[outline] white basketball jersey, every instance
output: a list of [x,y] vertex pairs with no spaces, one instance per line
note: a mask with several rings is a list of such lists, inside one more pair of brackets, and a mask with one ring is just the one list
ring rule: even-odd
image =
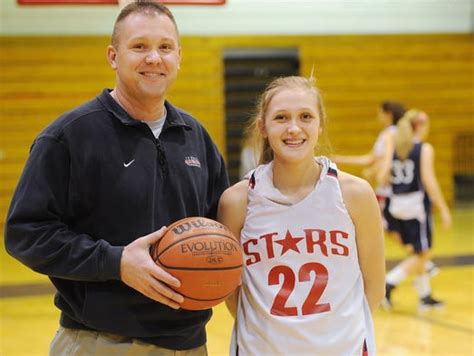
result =
[[[380,132],[374,144],[373,148],[373,152],[377,159],[382,159],[385,154],[385,147],[386,143],[385,141],[385,137],[387,133],[396,133],[397,129],[396,125],[390,125]],[[377,186],[375,190],[377,195],[381,197],[389,197],[392,195],[391,186],[388,184],[382,185]]]
[[244,266],[243,279],[231,345],[231,355],[363,355],[364,343],[369,355],[375,355],[374,336],[371,316],[364,292],[363,282],[358,260],[354,226],[343,201],[335,165],[325,157],[316,158],[322,167],[321,176],[313,191],[301,201],[293,205],[273,186],[272,163],[257,167],[249,183],[247,216],[241,233],[241,242],[244,253]]

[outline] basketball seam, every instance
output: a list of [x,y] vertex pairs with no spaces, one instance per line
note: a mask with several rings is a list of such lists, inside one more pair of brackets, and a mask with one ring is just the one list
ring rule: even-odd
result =
[[194,270],[198,271],[200,270],[207,271],[205,270],[212,271],[217,271],[228,270],[237,269],[243,267],[243,265],[242,264],[234,266],[224,267],[206,268],[208,267],[171,267],[160,262],[160,265],[168,269],[177,270]]
[[213,301],[223,299],[227,297],[233,293],[234,291],[233,289],[232,291],[224,295],[217,298],[203,299],[195,298],[187,296],[187,295],[180,292],[179,293],[184,297],[190,300],[199,301],[204,301],[202,302],[209,301]]

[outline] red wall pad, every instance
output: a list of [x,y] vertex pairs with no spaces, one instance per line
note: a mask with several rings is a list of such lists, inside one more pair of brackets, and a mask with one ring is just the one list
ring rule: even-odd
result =
[[[23,5],[74,5],[95,4],[114,5],[118,4],[118,0],[17,0],[18,4]],[[226,0],[162,0],[159,2],[166,4],[191,5],[221,5],[225,4]]]

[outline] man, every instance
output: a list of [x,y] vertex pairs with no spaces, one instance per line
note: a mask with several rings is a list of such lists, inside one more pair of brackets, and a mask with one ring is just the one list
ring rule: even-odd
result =
[[155,264],[149,253],[150,246],[161,238],[166,225],[187,216],[204,216],[215,218],[218,200],[221,194],[228,186],[228,178],[222,157],[206,131],[194,118],[164,100],[168,89],[177,77],[181,55],[177,28],[172,13],[163,5],[149,1],[138,1],[126,6],[118,16],[107,55],[110,65],[116,72],[116,83],[113,90],[106,89],[94,99],[58,118],[37,137],[32,146],[30,156],[16,190],[8,214],[5,233],[6,246],[9,253],[34,270],[49,276],[56,288],[55,304],[61,311],[60,328],[50,347],[50,355],[75,354],[146,354],[174,355],[176,350],[185,350],[185,355],[206,355],[205,325],[211,316],[211,310],[189,311],[178,308],[184,298],[170,288],[181,283]]

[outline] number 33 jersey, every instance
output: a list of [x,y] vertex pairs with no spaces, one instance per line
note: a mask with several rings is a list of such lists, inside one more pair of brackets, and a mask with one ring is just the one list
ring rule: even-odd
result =
[[322,168],[320,179],[314,188],[303,200],[293,204],[273,186],[272,163],[257,167],[249,179],[247,216],[241,234],[241,242],[244,253],[244,270],[231,346],[231,355],[375,355],[372,319],[365,296],[362,275],[359,267],[354,225],[344,204],[337,176],[336,166],[325,157],[315,158]]

